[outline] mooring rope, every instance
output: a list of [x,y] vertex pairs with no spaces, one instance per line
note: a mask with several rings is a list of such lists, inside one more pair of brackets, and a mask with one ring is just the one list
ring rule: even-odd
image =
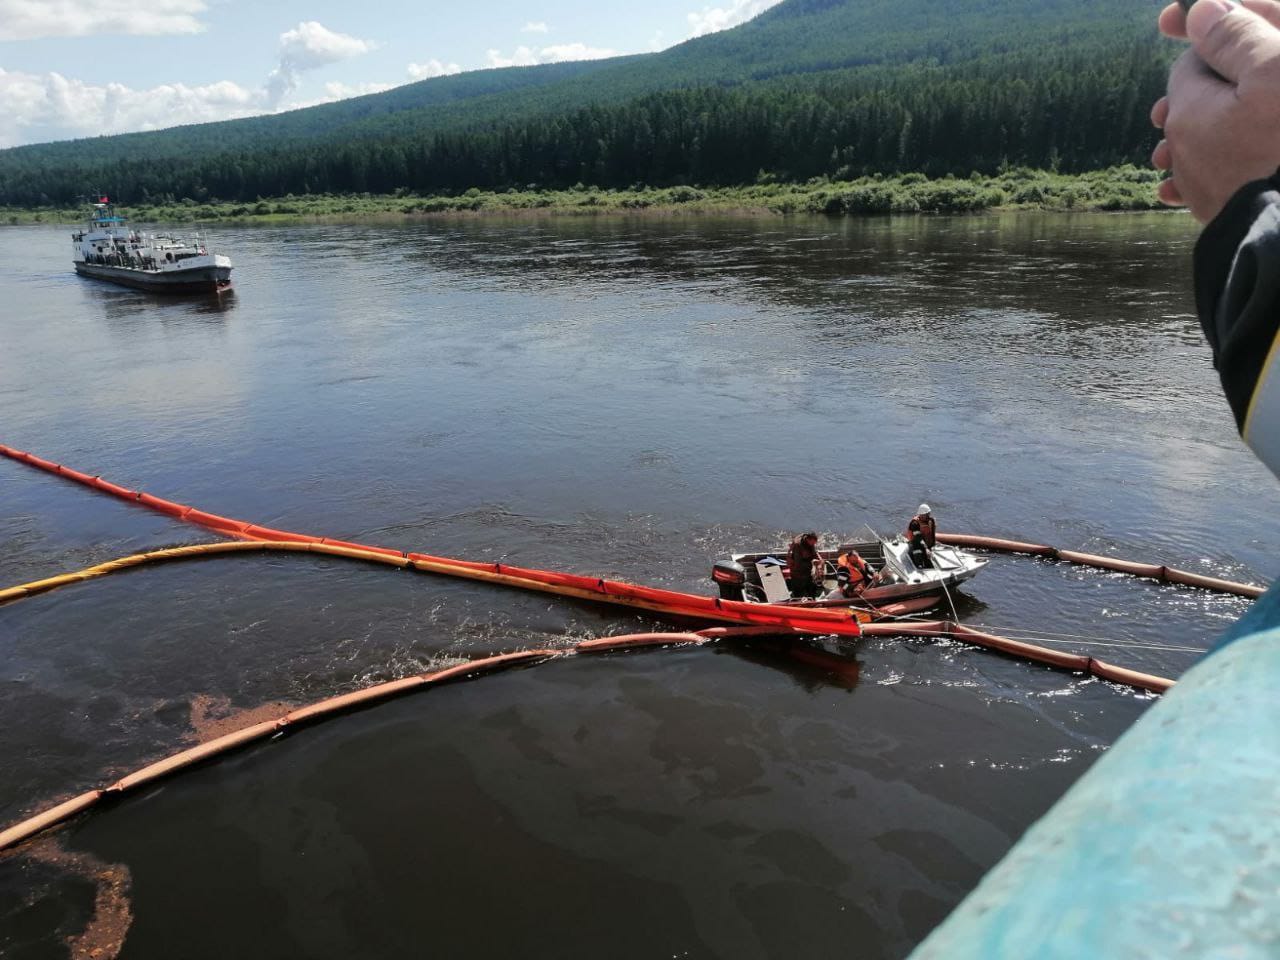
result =
[[1206,653],[1206,648],[1183,645],[1161,644],[1136,641],[1115,640],[1111,641],[1095,640],[1078,640],[1058,639],[1032,634],[1004,633],[1000,634],[1010,639],[1032,642],[1058,644],[1078,644],[1090,646],[1126,649],[1197,653]]

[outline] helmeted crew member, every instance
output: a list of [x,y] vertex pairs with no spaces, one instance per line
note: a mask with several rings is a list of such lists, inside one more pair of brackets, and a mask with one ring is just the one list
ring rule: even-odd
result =
[[817,548],[818,536],[816,532],[809,531],[793,539],[788,550],[788,564],[790,572],[790,587],[793,597],[814,598],[819,594],[822,566],[822,561]]
[[860,595],[873,581],[875,574],[869,565],[856,549],[851,547],[838,557],[838,565],[847,573],[847,580],[843,584],[843,589],[845,596]]
[[936,522],[932,516],[931,509],[927,503],[921,503],[917,512],[909,522],[906,535],[910,545],[910,557],[916,566],[923,569],[932,566],[931,552],[936,542]]
[[909,522],[906,535],[909,541],[914,539],[914,535],[917,531],[921,533],[928,548],[932,549],[936,543],[936,522],[931,513],[931,509],[927,503],[922,503],[919,507],[917,513]]

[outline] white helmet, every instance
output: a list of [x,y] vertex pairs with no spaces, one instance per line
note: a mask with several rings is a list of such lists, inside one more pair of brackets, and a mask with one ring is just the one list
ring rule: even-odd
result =
[[927,503],[921,503],[917,511],[918,515],[926,515],[931,513],[931,509]]

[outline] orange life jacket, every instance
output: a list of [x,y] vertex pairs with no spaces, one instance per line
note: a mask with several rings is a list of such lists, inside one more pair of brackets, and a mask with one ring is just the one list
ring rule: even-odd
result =
[[930,548],[934,547],[936,542],[936,522],[931,515],[915,515],[908,524],[907,535],[908,540],[912,539],[912,535],[918,530],[923,535],[926,545]]
[[865,581],[869,582],[874,574],[867,563],[855,549],[839,556],[838,563],[849,571],[849,585],[853,587]]

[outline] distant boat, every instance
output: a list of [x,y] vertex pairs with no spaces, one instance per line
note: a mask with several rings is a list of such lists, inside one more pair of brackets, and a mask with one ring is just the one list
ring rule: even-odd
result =
[[179,294],[220,293],[230,288],[232,263],[228,257],[209,252],[199,235],[189,241],[160,234],[144,234],[127,227],[127,219],[116,214],[107,197],[101,197],[94,205],[87,229],[73,233],[73,264],[77,274],[142,290]]

